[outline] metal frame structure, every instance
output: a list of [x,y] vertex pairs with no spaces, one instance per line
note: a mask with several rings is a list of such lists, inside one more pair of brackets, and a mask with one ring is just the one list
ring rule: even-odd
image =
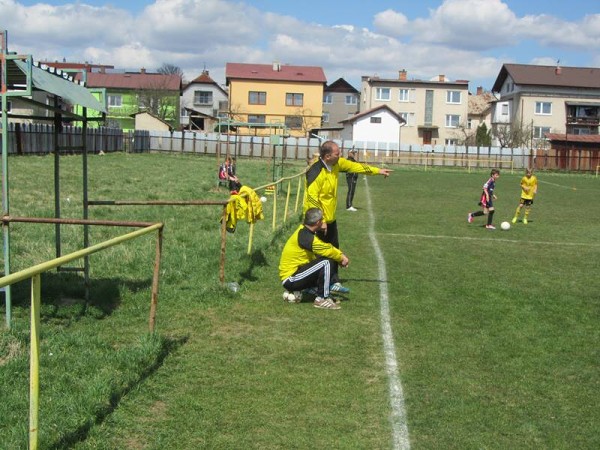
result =
[[[53,147],[54,157],[54,174],[55,218],[60,219],[60,152],[66,148],[60,146],[59,136],[64,117],[81,122],[82,138],[82,146],[75,148],[70,146],[68,150],[80,150],[83,156],[83,208],[82,215],[84,220],[88,219],[87,151],[86,142],[88,122],[92,120],[104,121],[106,116],[106,108],[84,87],[83,82],[77,82],[70,74],[51,68],[45,68],[35,64],[31,55],[19,55],[8,51],[7,30],[0,30],[0,87],[1,109],[2,151],[2,216],[10,216],[8,158],[8,118],[17,118],[42,121],[51,121],[54,125]],[[17,98],[21,101],[53,114],[43,115],[21,115],[8,112],[8,98]],[[4,276],[10,275],[10,236],[8,223],[2,224],[4,267]],[[58,267],[58,270],[70,270],[83,271],[87,302],[89,282],[89,260],[86,255],[83,268]],[[7,285],[4,289],[6,308],[6,324],[10,329],[11,319],[11,288]],[[61,257],[61,223],[55,223],[56,258]],[[33,97],[35,92],[41,91],[53,96],[53,101],[51,105],[37,101]],[[89,225],[85,223],[83,234],[83,247],[89,247]],[[68,105],[81,107],[81,115],[65,109]],[[101,113],[100,117],[88,117],[88,107]]]

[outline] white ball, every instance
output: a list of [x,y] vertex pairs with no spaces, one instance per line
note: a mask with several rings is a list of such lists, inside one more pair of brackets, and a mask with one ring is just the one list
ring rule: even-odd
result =
[[265,196],[261,196],[263,197],[260,197],[260,201],[264,203],[265,201],[266,203],[267,199]]
[[501,223],[501,229],[505,231],[509,230],[511,226],[509,222],[505,221]]

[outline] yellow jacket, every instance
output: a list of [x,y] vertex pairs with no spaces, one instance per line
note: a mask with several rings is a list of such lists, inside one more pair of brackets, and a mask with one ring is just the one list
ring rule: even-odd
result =
[[340,157],[337,164],[330,168],[320,159],[313,164],[308,170],[306,174],[303,209],[303,214],[310,208],[316,207],[323,210],[324,220],[327,224],[336,221],[337,193],[339,172],[359,173],[369,175],[374,175],[379,174],[379,168],[361,163],[349,161],[347,158]]
[[233,233],[236,228],[238,220],[244,220],[248,223],[254,223],[265,218],[262,209],[262,203],[254,190],[247,186],[242,186],[240,189],[238,194],[232,195],[231,194],[229,202],[227,205],[227,221],[226,225],[227,231]]

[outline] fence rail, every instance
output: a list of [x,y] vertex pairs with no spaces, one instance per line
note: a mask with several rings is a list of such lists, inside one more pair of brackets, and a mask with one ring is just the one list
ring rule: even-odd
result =
[[[518,170],[529,166],[539,170],[576,171],[594,173],[600,162],[600,150],[576,146],[574,142],[569,149],[543,149],[400,144],[396,142],[376,142],[337,140],[344,155],[352,148],[356,149],[362,162],[374,164],[382,163],[423,166],[435,161],[434,165],[447,167],[451,166],[473,168],[495,167],[496,162],[502,163],[504,168],[506,159],[512,161],[511,167]],[[160,152],[218,156],[230,155],[236,157],[310,161],[318,151],[322,140],[315,138],[276,137],[276,141],[268,136],[249,136],[179,131],[173,132],[148,131],[144,130],[128,131],[114,128],[100,127],[87,129],[86,146],[88,153],[111,152]],[[8,127],[8,154],[47,154],[54,152],[54,125],[33,123],[10,123]],[[64,125],[58,135],[60,151],[66,154],[81,153],[82,143],[81,128]],[[477,166],[470,165],[472,160],[478,160]]]

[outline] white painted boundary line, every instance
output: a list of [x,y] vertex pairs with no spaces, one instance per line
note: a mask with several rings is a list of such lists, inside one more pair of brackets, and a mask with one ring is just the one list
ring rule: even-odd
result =
[[390,420],[392,429],[393,447],[396,450],[410,450],[410,445],[403,391],[399,376],[398,366],[391,324],[389,306],[389,300],[387,284],[387,273],[385,261],[377,240],[375,232],[375,223],[369,190],[368,181],[366,183],[366,198],[369,217],[369,237],[378,262],[380,286],[380,308],[382,335],[389,385],[391,408],[392,410]]
[[542,183],[558,187],[569,189],[575,189],[575,187],[573,186],[567,186],[554,183],[543,180],[538,180],[538,183]]
[[484,238],[474,237],[458,236],[436,235],[406,234],[407,233],[379,233],[380,236],[388,236],[412,238],[437,239],[447,239],[462,240],[504,242],[520,244],[520,245],[533,244],[555,246],[573,246],[596,247],[600,247],[600,243],[572,242],[562,242],[540,241],[516,240],[500,238]]

